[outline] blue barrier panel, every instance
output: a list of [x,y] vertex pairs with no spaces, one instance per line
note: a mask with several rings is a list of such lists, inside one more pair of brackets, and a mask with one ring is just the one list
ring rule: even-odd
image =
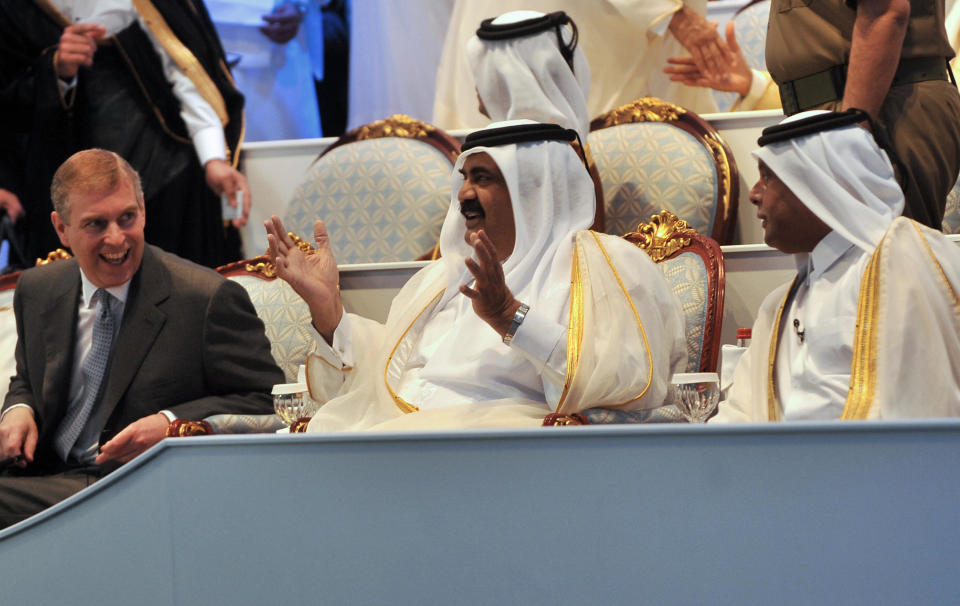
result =
[[0,592],[3,604],[273,604],[277,603],[450,604],[509,603],[566,604],[657,603],[694,604],[805,604],[952,603],[960,593],[960,423],[952,421],[721,426],[617,426],[444,433],[311,436],[224,436],[167,440],[100,483],[40,515],[0,533]]

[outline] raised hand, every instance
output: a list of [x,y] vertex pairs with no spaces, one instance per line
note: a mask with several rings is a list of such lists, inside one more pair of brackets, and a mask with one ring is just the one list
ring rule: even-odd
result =
[[470,235],[470,244],[476,252],[477,260],[467,258],[465,263],[475,280],[473,288],[461,284],[459,291],[472,300],[473,309],[478,316],[486,322],[503,337],[509,328],[515,313],[520,308],[520,302],[516,300],[506,284],[502,266],[498,259],[496,248],[483,229]]
[[668,27],[673,35],[690,54],[698,70],[709,77],[715,77],[720,70],[720,59],[721,51],[719,45],[721,40],[716,28],[717,23],[707,21],[705,17],[684,5],[681,9],[675,12]]
[[281,221],[276,215],[263,224],[267,232],[268,246],[267,254],[276,266],[279,277],[285,281],[302,297],[309,307],[314,327],[330,343],[342,316],[342,304],[339,287],[339,273],[334,256],[330,247],[329,236],[322,220],[314,221],[314,237],[316,252],[309,255],[299,249],[294,241],[285,230]]
[[262,25],[259,29],[267,38],[276,43],[283,44],[295,37],[303,17],[294,4],[287,2],[275,8],[273,12],[262,16],[262,19],[267,22],[267,25]]
[[749,92],[753,76],[752,72],[737,42],[734,23],[728,21],[725,32],[726,42],[719,40],[718,71],[715,73],[706,73],[700,70],[692,57],[672,57],[667,59],[669,66],[662,71],[671,75],[670,80],[681,82],[687,85],[711,88],[722,91],[736,92],[745,97]]
[[66,80],[70,80],[77,75],[80,66],[91,67],[97,47],[97,41],[103,39],[106,35],[106,28],[101,25],[90,23],[68,25],[61,35],[58,48],[54,54],[54,66],[58,76]]

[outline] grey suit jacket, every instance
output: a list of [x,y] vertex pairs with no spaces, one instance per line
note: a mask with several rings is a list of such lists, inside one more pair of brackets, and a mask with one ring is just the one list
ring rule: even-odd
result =
[[[216,413],[272,413],[271,386],[284,380],[283,373],[274,362],[264,328],[244,288],[217,273],[148,245],[139,271],[133,277],[119,332],[114,344],[102,401],[90,420],[104,425],[101,443],[136,419],[167,409],[184,419],[200,419]],[[25,271],[20,277],[13,301],[19,339],[16,350],[17,373],[12,379],[2,409],[23,402],[33,407],[39,430],[36,458],[38,466],[56,465],[56,456],[51,449],[52,435],[66,411],[80,293],[80,276],[77,261],[70,259]]]

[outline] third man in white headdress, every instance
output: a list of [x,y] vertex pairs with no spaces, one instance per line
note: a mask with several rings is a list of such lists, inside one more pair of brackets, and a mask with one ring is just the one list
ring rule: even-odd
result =
[[754,154],[759,161],[760,179],[749,194],[763,225],[766,244],[794,256],[798,271],[795,279],[772,292],[762,303],[754,325],[751,345],[736,368],[728,402],[721,403],[715,422],[960,416],[960,251],[939,232],[901,216],[905,196],[897,183],[890,160],[865,127],[867,113],[855,109],[840,113],[817,111],[800,113],[765,131]]

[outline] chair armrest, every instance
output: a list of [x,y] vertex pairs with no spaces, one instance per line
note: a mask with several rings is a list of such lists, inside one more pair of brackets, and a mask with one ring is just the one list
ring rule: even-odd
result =
[[264,433],[273,433],[287,425],[275,414],[252,415],[248,414],[220,414],[211,416],[204,419],[212,428],[212,433],[219,434]]
[[166,437],[184,437],[200,435],[212,435],[214,431],[211,424],[206,421],[196,421],[181,419],[177,419],[169,423],[166,433]]
[[584,410],[582,414],[587,420],[589,424],[626,424],[649,423],[679,423],[687,422],[675,405],[668,405],[649,410],[625,411],[607,408],[593,408]]

